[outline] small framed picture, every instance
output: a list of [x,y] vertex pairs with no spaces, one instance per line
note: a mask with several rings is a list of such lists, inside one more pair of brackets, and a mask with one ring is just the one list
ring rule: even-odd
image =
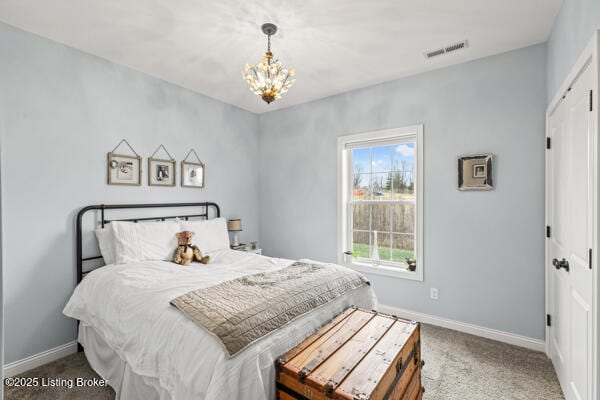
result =
[[493,190],[493,154],[478,154],[480,155],[462,156],[458,158],[458,189],[462,191],[473,190]]
[[175,186],[176,178],[176,164],[175,160],[171,160],[148,158],[148,184],[152,186]]
[[115,154],[111,152],[112,153],[108,153],[108,160],[107,164],[108,170],[108,184],[115,185],[122,185],[141,186],[141,159],[139,156],[135,156]]
[[205,180],[205,164],[200,162],[196,163],[181,161],[181,183],[182,187],[187,187],[204,188]]

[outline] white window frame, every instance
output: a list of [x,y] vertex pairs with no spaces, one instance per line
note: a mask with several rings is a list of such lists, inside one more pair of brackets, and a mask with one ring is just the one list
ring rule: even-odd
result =
[[[337,183],[338,196],[337,201],[337,247],[338,255],[337,260],[338,264],[347,266],[361,272],[379,275],[396,277],[419,281],[423,281],[425,262],[423,250],[424,246],[423,235],[423,175],[424,171],[423,142],[423,124],[398,128],[348,135],[337,137],[337,154],[338,160]],[[381,264],[377,265],[357,261],[351,256],[343,254],[346,250],[352,250],[347,247],[352,234],[352,227],[349,222],[350,210],[349,206],[352,193],[352,170],[350,151],[347,147],[353,144],[373,142],[373,147],[384,141],[405,140],[410,137],[416,137],[416,166],[415,189],[417,214],[415,227],[416,253],[417,267],[415,272]]]

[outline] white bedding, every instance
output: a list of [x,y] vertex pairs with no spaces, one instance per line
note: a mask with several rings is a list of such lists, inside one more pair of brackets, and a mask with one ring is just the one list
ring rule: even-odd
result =
[[88,274],[76,289],[64,310],[64,314],[82,321],[82,325],[92,328],[113,351],[126,363],[129,370],[149,381],[157,382],[168,394],[172,400],[205,399],[274,399],[274,360],[350,305],[371,309],[375,307],[376,299],[370,287],[361,287],[299,318],[260,340],[230,360],[216,339],[169,304],[170,300],[191,290],[208,287],[245,275],[279,269],[288,266],[293,261],[228,250],[211,253],[211,263],[207,265],[195,264],[186,268],[169,262],[155,261],[105,266]]

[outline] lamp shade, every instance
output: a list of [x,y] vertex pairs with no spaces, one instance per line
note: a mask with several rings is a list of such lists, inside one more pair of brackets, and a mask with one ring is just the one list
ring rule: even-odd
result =
[[242,231],[242,228],[241,219],[232,219],[228,220],[228,231]]

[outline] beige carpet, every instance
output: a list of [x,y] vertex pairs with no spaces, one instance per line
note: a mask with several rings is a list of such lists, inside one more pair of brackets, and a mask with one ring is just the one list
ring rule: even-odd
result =
[[[544,354],[441,328],[423,325],[422,335],[423,357],[426,363],[423,372],[425,391],[424,400],[477,400],[490,399],[523,400],[553,400],[563,399],[558,382],[550,362]],[[114,399],[114,391],[109,388],[17,388],[4,386],[5,400],[103,400]],[[96,376],[87,363],[84,356],[80,353],[56,361],[28,372],[20,376],[43,378],[63,378],[92,377]]]

